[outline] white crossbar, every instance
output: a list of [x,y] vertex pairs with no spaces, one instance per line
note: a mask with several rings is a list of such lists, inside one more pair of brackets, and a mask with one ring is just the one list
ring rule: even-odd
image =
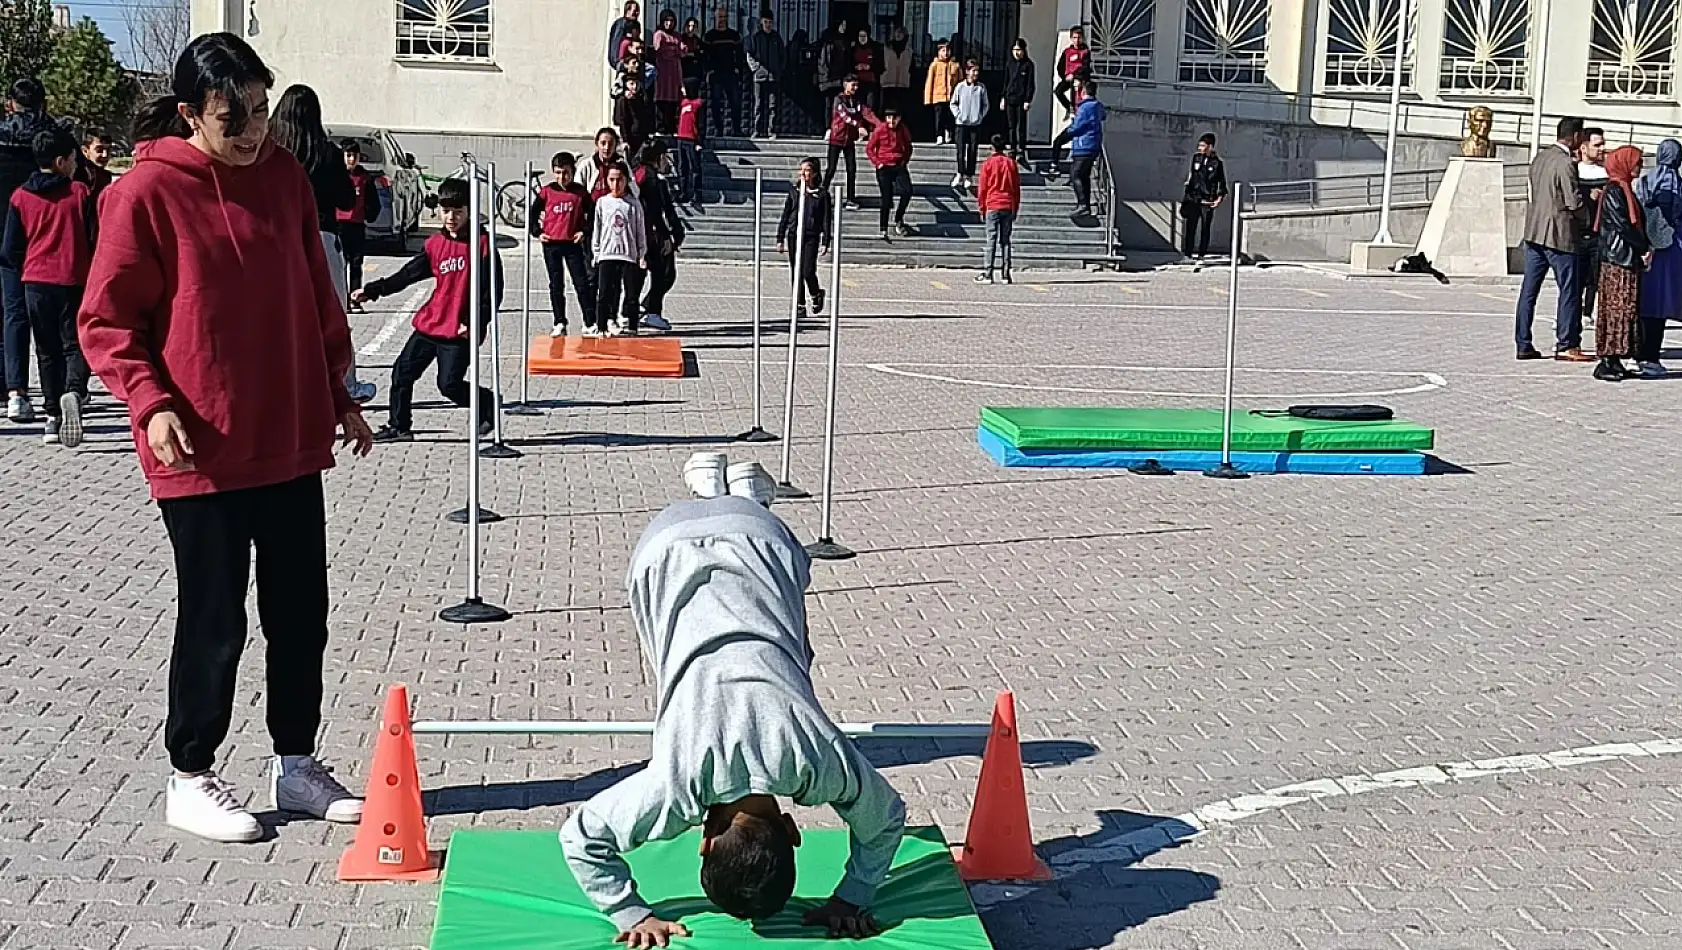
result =
[[[463,720],[459,721],[417,721],[412,724],[412,732],[418,735],[555,735],[578,736],[607,735],[653,735],[654,723],[647,721],[519,721]],[[985,739],[991,734],[991,727],[985,724],[899,723],[850,723],[838,725],[844,734],[856,738],[949,739]]]

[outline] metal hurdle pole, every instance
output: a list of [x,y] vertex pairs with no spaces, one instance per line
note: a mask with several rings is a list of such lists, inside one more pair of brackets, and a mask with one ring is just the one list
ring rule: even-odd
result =
[[738,442],[767,442],[776,440],[776,436],[765,430],[762,424],[762,361],[761,357],[762,339],[762,222],[763,170],[756,167],[754,173],[753,252],[752,363],[752,427],[735,437]]
[[[500,273],[500,256],[497,249],[496,225],[498,214],[496,198],[497,179],[495,162],[487,163],[486,197],[485,206],[489,208],[488,220],[489,272],[484,278],[490,282],[492,302],[489,326],[490,332],[493,405],[493,426],[491,443],[480,450],[484,458],[500,459],[521,458],[523,453],[505,444],[503,437],[502,388],[501,359],[500,300],[495,292],[496,280]],[[476,345],[473,356],[476,366],[480,357]]]
[[1232,190],[1233,205],[1228,297],[1228,318],[1225,369],[1222,446],[1222,460],[1217,466],[1203,473],[1209,477],[1227,479],[1245,479],[1250,475],[1231,464],[1231,443],[1234,402],[1235,357],[1238,307],[1239,267],[1242,227],[1242,183],[1237,183]]
[[799,313],[799,302],[801,293],[804,249],[803,243],[806,229],[805,196],[805,185],[798,177],[794,184],[797,215],[796,241],[792,249],[793,279],[791,290],[787,361],[780,473],[775,491],[775,498],[791,499],[810,498],[810,493],[794,485],[791,481],[793,419],[794,415]]
[[[447,720],[412,722],[411,731],[417,735],[532,735],[595,736],[604,735],[653,736],[655,723],[648,721],[540,721]],[[934,739],[985,739],[992,733],[992,726],[984,724],[899,723],[837,723],[842,734],[856,738]]]
[[480,362],[479,355],[481,306],[480,293],[482,279],[479,249],[481,234],[480,212],[481,208],[478,165],[474,163],[470,168],[468,261],[470,289],[469,318],[469,341],[470,347],[469,376],[470,394],[469,421],[468,502],[464,512],[467,526],[468,576],[467,594],[463,602],[440,611],[439,618],[445,622],[467,624],[498,622],[510,619],[510,614],[502,608],[482,601],[479,588],[479,530],[481,522],[479,464],[479,404]]
[[[821,523],[818,541],[805,547],[811,557],[822,560],[844,560],[856,557],[857,553],[833,540],[832,521],[834,458],[839,361],[839,315],[842,299],[842,285],[841,270],[843,214],[834,215],[834,227],[831,250],[832,280],[829,321],[825,425],[823,451],[823,470],[821,494]],[[840,206],[842,187],[836,185],[833,197],[836,207]]]
[[533,183],[536,179],[534,163],[528,160],[525,166],[526,184],[524,195],[523,277],[520,398],[518,402],[504,407],[504,412],[511,415],[535,416],[543,413],[531,404],[529,389],[530,377],[529,362],[531,337],[532,249],[533,240],[532,235],[534,204],[533,197],[535,190]]

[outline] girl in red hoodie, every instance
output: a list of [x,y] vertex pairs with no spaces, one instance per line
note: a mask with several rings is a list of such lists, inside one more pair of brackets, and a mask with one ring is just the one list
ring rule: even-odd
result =
[[309,179],[296,159],[267,140],[269,71],[249,45],[230,33],[199,36],[183,51],[172,72],[173,94],[148,104],[135,121],[137,164],[101,197],[102,232],[79,317],[79,333],[89,364],[129,409],[137,454],[173,547],[179,601],[171,659],[165,744],[174,768],[166,793],[166,819],[172,826],[217,841],[255,841],[263,830],[212,767],[231,720],[238,663],[247,635],[245,600],[253,546],[256,550],[258,610],[267,644],[267,720],[275,755],[268,774],[274,808],[341,822],[359,821],[362,805],[314,757],[320,714],[329,603],[322,471],[332,466],[336,429],[365,456],[372,436],[343,382],[352,357],[348,325],[324,256]]

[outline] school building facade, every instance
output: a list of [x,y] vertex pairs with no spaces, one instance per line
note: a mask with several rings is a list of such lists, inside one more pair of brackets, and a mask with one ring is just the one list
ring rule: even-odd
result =
[[[1521,144],[1535,137],[1538,94],[1544,131],[1559,114],[1580,114],[1608,127],[1610,139],[1645,143],[1682,123],[1677,81],[1679,0],[685,0],[644,2],[645,22],[667,7],[710,28],[718,7],[745,36],[768,8],[786,41],[799,31],[814,38],[842,18],[885,41],[892,24],[905,25],[922,66],[937,39],[953,38],[993,76],[1001,69],[1016,36],[1025,37],[1041,72],[1031,129],[1043,141],[1061,120],[1052,98],[1053,66],[1071,24],[1085,24],[1105,103],[1139,115],[1194,116],[1255,123],[1259,136],[1280,125],[1313,126],[1368,137],[1385,128],[1403,10],[1409,38],[1402,58],[1403,136],[1459,137],[1466,108],[1482,103],[1496,110],[1496,140]],[[280,83],[307,82],[320,93],[330,121],[391,128],[430,165],[454,164],[460,151],[531,155],[539,148],[502,149],[501,142],[535,139],[578,142],[609,121],[606,32],[620,12],[620,0],[191,0],[194,31],[228,30],[247,37],[275,69]]]

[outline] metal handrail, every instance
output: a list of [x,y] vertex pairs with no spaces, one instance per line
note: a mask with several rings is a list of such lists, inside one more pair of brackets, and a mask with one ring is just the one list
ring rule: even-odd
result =
[[1105,259],[1115,258],[1116,244],[1115,216],[1118,199],[1106,147],[1101,142],[1099,158],[1100,179],[1095,190],[1104,203],[1102,218],[1104,222],[1105,234]]
[[[1250,184],[1247,213],[1287,210],[1346,210],[1379,206],[1382,195],[1382,173],[1369,173],[1259,182]],[[1431,201],[1446,172],[1444,168],[1395,173],[1392,186],[1392,200],[1400,202]],[[1507,163],[1503,170],[1505,194],[1510,197],[1524,197],[1528,184],[1528,166],[1523,163]]]

